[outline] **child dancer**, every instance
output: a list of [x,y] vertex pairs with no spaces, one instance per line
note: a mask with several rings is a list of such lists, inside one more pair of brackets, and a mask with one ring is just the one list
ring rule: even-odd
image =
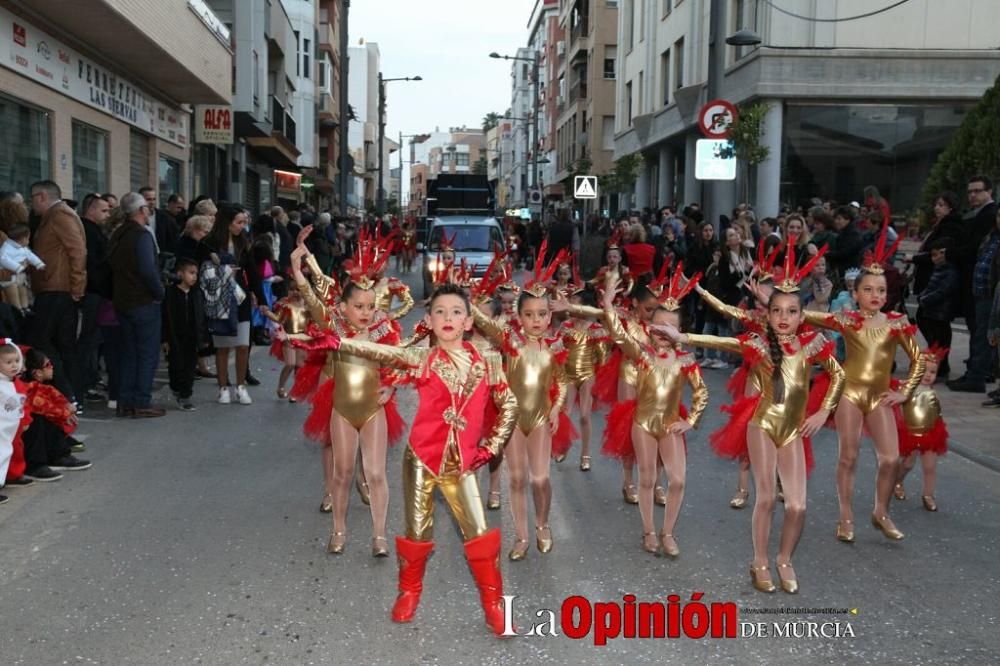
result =
[[[288,287],[288,295],[275,303],[272,311],[267,314],[269,319],[284,330],[286,334],[293,335],[306,333],[309,318],[309,314],[296,282],[292,281]],[[287,399],[292,403],[296,402],[296,398],[290,396],[285,388],[288,379],[303,366],[306,356],[304,351],[296,348],[287,340],[281,340],[276,336],[271,348],[271,355],[283,363],[278,382],[277,395],[279,399]]]
[[475,325],[505,355],[507,376],[518,405],[517,425],[505,452],[510,480],[511,505],[516,531],[516,541],[508,556],[511,561],[520,561],[526,557],[528,546],[527,492],[526,481],[530,480],[535,509],[537,549],[544,554],[550,552],[553,544],[548,518],[551,503],[550,460],[554,435],[560,435],[562,407],[566,397],[566,381],[563,365],[566,354],[559,340],[545,337],[552,319],[547,289],[549,278],[566,254],[561,251],[546,270],[542,266],[548,244],[543,241],[535,267],[535,279],[522,290],[516,306],[520,327],[504,326],[476,309],[472,312]]
[[933,389],[939,368],[950,349],[932,346],[923,353],[925,360],[925,370],[921,383],[910,400],[897,407],[895,415],[899,434],[899,445],[901,461],[896,477],[894,495],[897,500],[905,500],[907,496],[902,482],[915,465],[917,454],[921,457],[923,476],[922,504],[927,511],[936,512],[937,507],[934,495],[938,457],[947,453],[948,430],[941,414],[940,403]]
[[[679,264],[669,284],[665,279],[650,284],[660,304],[650,323],[650,344],[639,342],[626,331],[613,305],[618,279],[611,275],[604,291],[604,317],[611,335],[637,367],[636,397],[630,432],[614,437],[625,447],[633,449],[639,472],[639,507],[643,525],[642,546],[647,552],[658,553],[660,547],[667,556],[676,557],[680,552],[673,534],[683,498],[686,473],[686,454],[684,434],[698,423],[708,403],[708,393],[694,356],[676,348],[671,340],[656,327],[667,324],[679,328],[681,300],[698,282],[700,274],[692,278],[685,287],[679,287],[684,264]],[[657,460],[661,461],[667,473],[668,481],[665,514],[658,542],[653,528],[653,489],[657,476]],[[692,387],[692,409],[689,415],[684,414],[681,397],[685,381]]]
[[[904,536],[888,515],[888,507],[896,477],[899,454],[898,432],[892,408],[909,400],[922,380],[925,362],[915,339],[916,327],[908,323],[906,316],[897,312],[881,313],[888,299],[884,265],[894,254],[900,240],[887,248],[888,223],[887,219],[874,251],[866,253],[861,272],[856,280],[854,295],[860,309],[855,311],[827,313],[805,312],[805,320],[813,325],[838,332],[844,337],[846,348],[845,372],[846,382],[835,418],[839,442],[837,485],[840,513],[836,534],[838,540],[850,543],[855,540],[852,503],[855,469],[862,432],[866,428],[873,440],[878,461],[874,507],[870,522],[887,538],[900,541]],[[891,389],[890,382],[896,351],[900,345],[911,359],[909,376],[898,391]]]
[[[407,534],[396,538],[399,561],[399,594],[391,613],[394,622],[411,622],[419,603],[426,563],[433,549],[434,489],[440,490],[463,534],[466,556],[478,587],[487,624],[497,636],[503,633],[502,582],[499,566],[500,530],[488,530],[474,470],[498,455],[515,425],[517,405],[505,379],[498,353],[480,350],[463,340],[463,334],[472,328],[469,302],[460,288],[450,284],[435,289],[424,324],[433,330],[435,344],[431,347],[404,347],[381,345],[337,335],[334,331],[326,331],[322,343],[345,354],[398,368],[419,394],[419,403],[403,458],[404,520]],[[491,433],[485,433],[483,417],[489,400],[494,402],[498,411]]]
[[[748,333],[736,339],[681,333],[669,325],[660,328],[676,342],[740,353],[749,360],[761,392],[741,419],[734,419],[729,425],[734,441],[744,429],[755,482],[755,504],[752,519],[753,561],[749,572],[754,588],[764,592],[775,591],[769,568],[768,545],[775,501],[775,476],[780,478],[785,497],[783,525],[776,559],[782,590],[796,594],[799,585],[790,561],[804,526],[806,503],[806,463],[802,437],[810,437],[820,429],[836,406],[844,383],[844,373],[833,357],[832,345],[816,332],[800,332],[803,313],[798,284],[811,268],[810,263],[799,270],[787,256],[785,276],[772,293],[768,305],[768,321],[764,335]],[[805,418],[812,363],[821,363],[832,378],[820,410]]]

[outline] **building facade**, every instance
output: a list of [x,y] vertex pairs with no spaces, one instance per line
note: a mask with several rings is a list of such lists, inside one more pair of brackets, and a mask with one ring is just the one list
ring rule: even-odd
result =
[[66,198],[78,200],[92,192],[122,194],[149,185],[157,189],[161,203],[172,193],[191,196],[193,116],[183,105],[227,103],[231,84],[229,31],[204,5],[193,0],[169,0],[141,5],[123,0],[96,0],[84,6],[52,0],[4,1],[0,2],[0,42],[5,56],[0,61],[0,189],[25,192],[33,181],[49,178],[59,184]]
[[[644,159],[630,204],[638,208],[675,202],[705,201],[715,216],[729,212],[738,200],[750,200],[761,215],[774,215],[782,204],[797,205],[815,196],[842,201],[858,200],[865,185],[875,185],[900,213],[917,205],[924,178],[967,112],[1000,73],[1000,34],[991,28],[1000,18],[1000,5],[963,0],[946,3],[907,3],[855,20],[860,4],[790,0],[777,9],[771,4],[737,0],[722,2],[716,51],[709,48],[712,3],[687,0],[624,0],[620,5],[615,157],[639,152]],[[698,111],[711,95],[739,105],[760,102],[767,106],[761,143],[769,149],[768,159],[733,182],[697,181],[694,174]],[[742,28],[755,30],[763,42],[758,46],[729,47],[722,40]],[[717,73],[717,89],[709,91],[706,85]]]
[[376,199],[378,159],[377,137],[378,131],[378,77],[380,70],[380,55],[377,43],[367,43],[360,46],[349,47],[350,71],[348,100],[354,116],[349,122],[348,137],[350,155],[353,160],[353,171],[351,175],[351,186],[348,192],[348,208],[350,212],[357,213],[374,207]]
[[319,13],[318,36],[319,50],[317,54],[318,63],[316,84],[317,148],[317,166],[315,174],[315,185],[318,209],[331,205],[339,207],[339,197],[336,186],[339,174],[340,142],[340,133],[346,130],[346,120],[341,123],[340,108],[340,86],[346,63],[341,62],[342,5],[344,0],[320,0],[318,8]]

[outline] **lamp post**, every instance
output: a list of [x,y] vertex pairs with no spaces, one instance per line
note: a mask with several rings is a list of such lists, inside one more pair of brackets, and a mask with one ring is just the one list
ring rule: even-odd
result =
[[383,215],[385,211],[384,166],[385,105],[385,84],[394,81],[423,81],[421,76],[408,77],[386,78],[379,71],[378,78],[378,114],[379,118],[378,131],[378,183],[376,195],[376,211],[379,216]]
[[540,66],[540,57],[537,51],[532,50],[534,56],[530,58],[518,56],[501,55],[495,51],[489,54],[489,58],[528,62],[532,64],[533,82],[533,122],[534,148],[531,152],[532,156],[532,174],[531,185],[537,188],[539,183],[538,178],[538,161],[537,157],[538,147],[538,130],[540,109],[539,104]]

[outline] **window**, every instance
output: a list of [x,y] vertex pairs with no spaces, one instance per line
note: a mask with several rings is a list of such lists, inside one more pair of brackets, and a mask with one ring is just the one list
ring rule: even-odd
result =
[[672,4],[673,4],[672,0],[662,0],[662,16],[665,17],[671,13],[672,9]]
[[455,226],[438,226],[433,228],[428,246],[429,251],[434,252],[439,251],[442,237],[454,238],[452,245],[457,252],[491,252],[498,242],[502,246],[504,242],[503,236],[499,227],[490,225],[469,225]]
[[260,88],[259,84],[260,76],[260,66],[258,53],[253,50],[253,66],[252,79],[253,83],[252,87],[253,101],[255,106],[259,106],[259,94]]
[[78,202],[89,193],[108,191],[107,177],[108,167],[108,136],[106,132],[85,124],[74,121],[72,126],[73,196]]
[[[746,0],[736,0],[735,7],[734,24],[734,29],[732,32],[746,27],[755,23],[755,19],[751,21]],[[755,48],[752,46],[737,46],[735,52],[735,59],[740,60],[751,52]]]
[[626,0],[624,22],[626,33],[626,38],[627,52],[631,52],[634,46],[634,8],[635,0]]
[[[301,48],[300,33],[299,31],[294,31],[294,35],[296,43],[296,48],[299,49]],[[296,75],[297,77],[301,76],[300,63],[297,57],[296,62]]]
[[644,101],[644,72],[640,71],[639,74],[637,95],[638,95],[636,106],[639,114],[644,113],[645,108],[643,103]]
[[645,0],[639,0],[639,4],[640,8],[639,13],[639,41],[641,42],[644,40],[646,12],[646,4]]
[[661,95],[663,106],[669,105],[671,88],[670,83],[671,70],[670,65],[670,52],[669,49],[661,53],[660,63]]
[[615,79],[617,52],[616,46],[606,46],[605,49],[603,73],[603,78],[608,79]]
[[674,89],[678,89],[684,86],[684,39],[682,38],[676,41],[673,48],[674,52]]
[[602,119],[602,148],[605,150],[614,150],[614,130],[615,120],[614,116],[604,116]]
[[50,159],[50,135],[48,115],[45,111],[24,105],[12,98],[0,94],[0,181],[5,189],[22,192],[27,196],[28,188],[34,181],[51,178]]
[[311,40],[306,37],[303,41],[303,48],[302,67],[303,71],[302,76],[307,79],[311,79]]
[[625,116],[627,120],[627,126],[631,127],[633,123],[632,87],[632,83],[631,81],[626,84],[625,91],[626,112]]
[[456,166],[462,167],[463,166],[468,167],[470,163],[470,155],[467,153],[456,153],[455,156],[456,162]]
[[140,188],[150,184],[149,173],[149,136],[135,129],[130,129],[130,190],[137,192]]
[[182,193],[181,186],[181,165],[180,161],[169,158],[160,154],[158,163],[159,181],[159,205],[164,208],[167,199],[171,194],[178,193]]

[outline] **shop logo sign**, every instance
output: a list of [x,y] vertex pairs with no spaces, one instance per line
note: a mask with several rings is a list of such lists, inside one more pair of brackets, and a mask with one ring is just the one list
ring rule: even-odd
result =
[[45,41],[40,41],[37,46],[37,50],[40,55],[47,60],[51,60],[51,51],[49,47]]
[[23,47],[26,47],[27,38],[26,37],[26,31],[25,27],[15,22],[13,24],[13,36],[14,42]]

